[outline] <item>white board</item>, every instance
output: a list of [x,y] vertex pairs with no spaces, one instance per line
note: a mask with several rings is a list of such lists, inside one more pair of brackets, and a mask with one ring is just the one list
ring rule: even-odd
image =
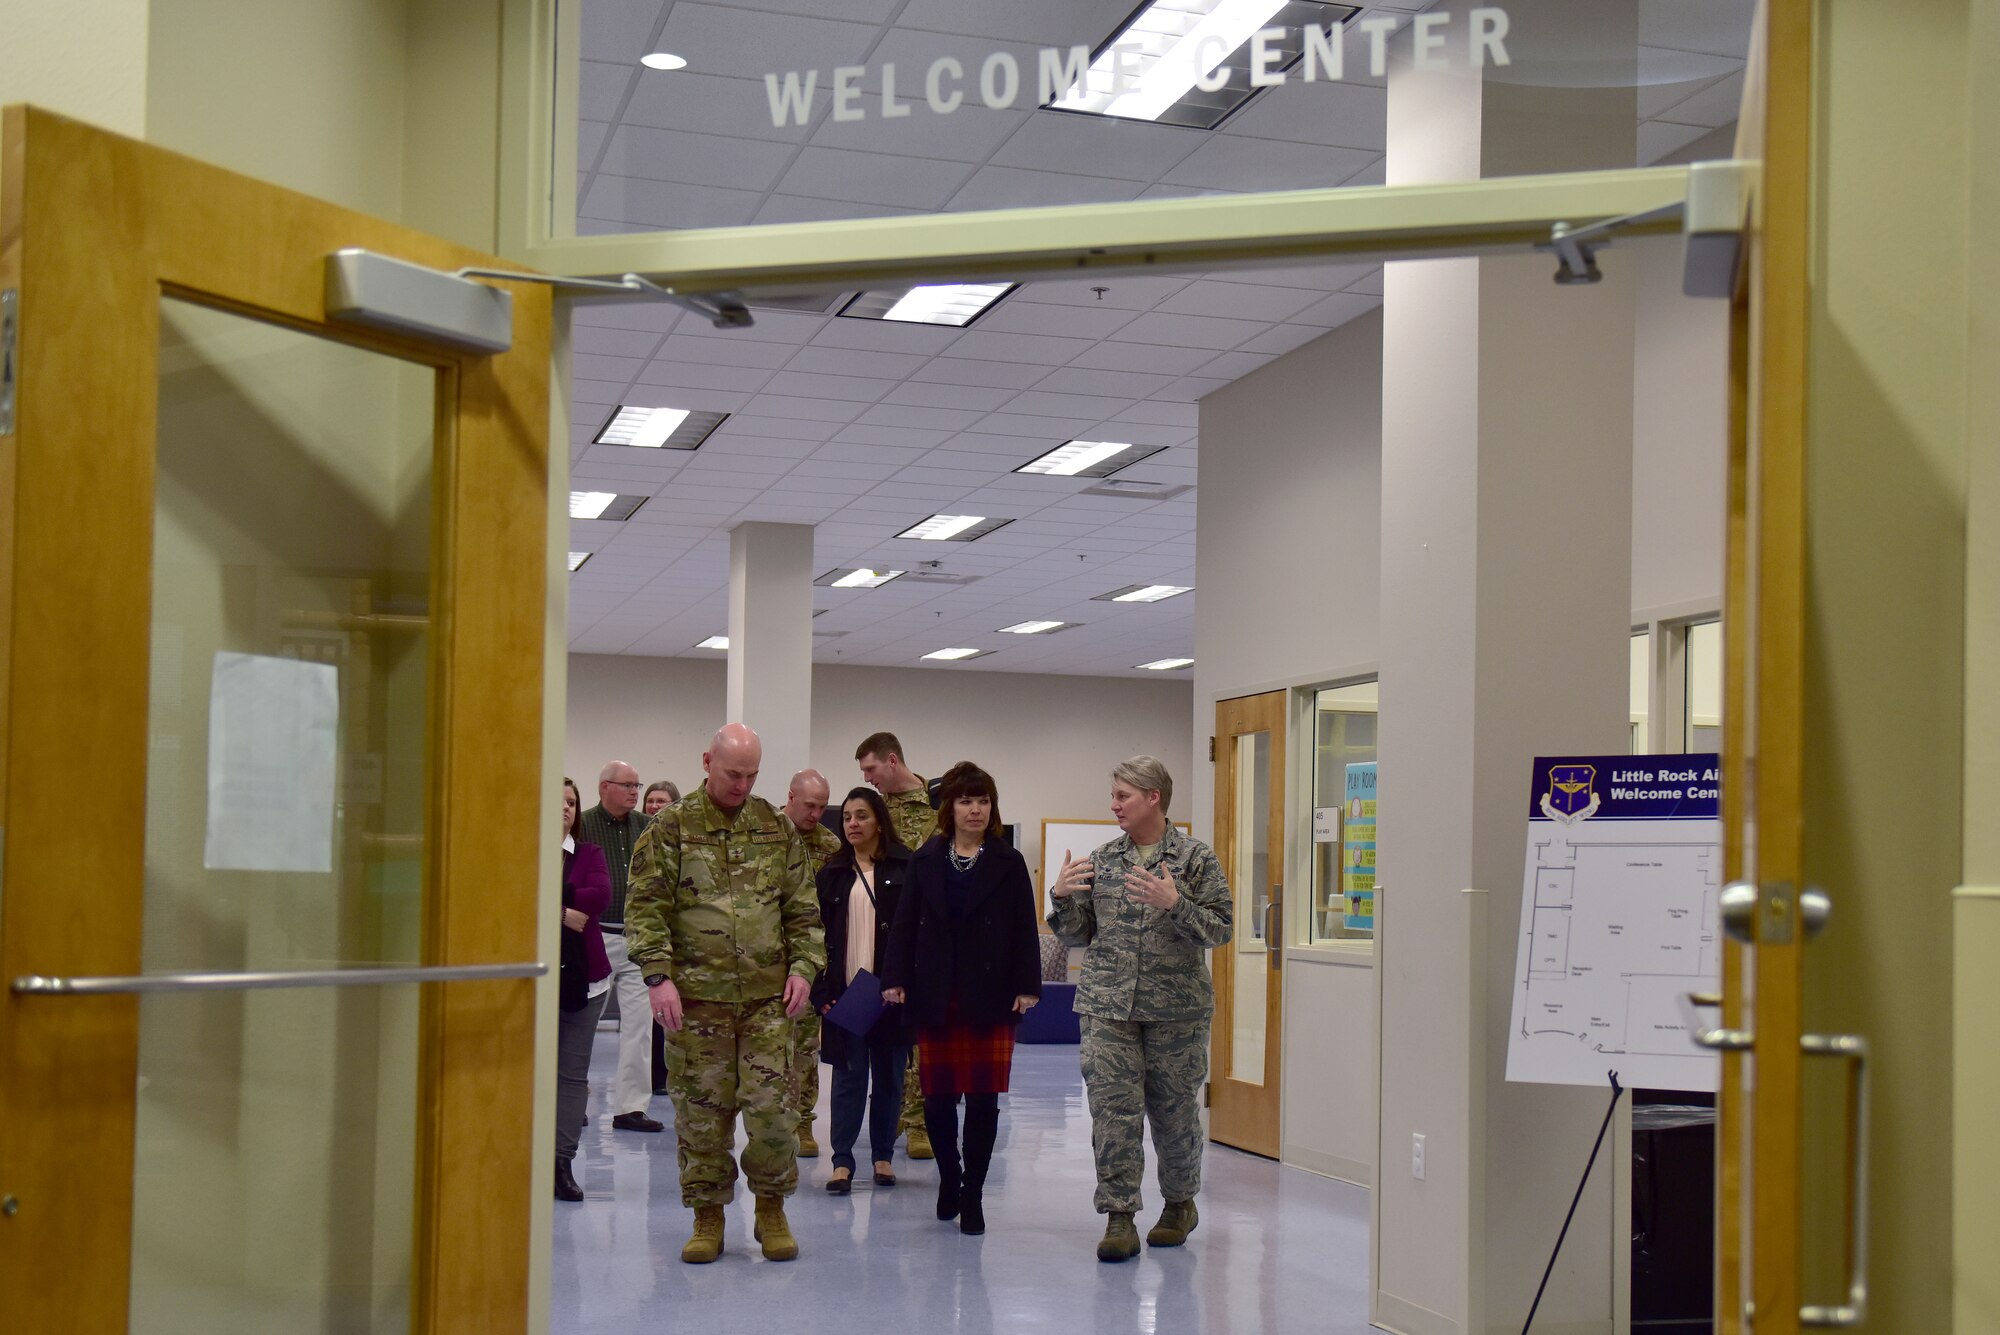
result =
[[1537,758],[1528,832],[1507,1064],[1508,1080],[1606,1087],[1609,1070],[1627,1087],[1695,1091],[1716,1090],[1720,1064],[1714,1054],[1695,1045],[1684,995],[1717,987],[1720,961],[1718,902],[1721,881],[1718,762],[1713,755]]

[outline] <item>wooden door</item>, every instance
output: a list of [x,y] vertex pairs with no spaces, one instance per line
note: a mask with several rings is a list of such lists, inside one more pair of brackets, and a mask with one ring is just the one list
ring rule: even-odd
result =
[[1279,1155],[1280,1086],[1282,1063],[1282,968],[1283,964],[1287,697],[1283,691],[1218,702],[1215,738],[1216,852],[1231,886],[1234,909],[1234,941],[1214,953],[1217,1005],[1211,1043],[1211,1139],[1273,1159]]
[[494,262],[457,246],[26,107],[6,109],[0,191],[0,295],[11,330],[0,414],[0,506],[11,539],[0,551],[0,804],[6,829],[0,943],[0,1287],[10,1329],[96,1333],[195,1328],[522,1331],[527,1318],[531,1145],[539,854],[554,820],[541,788],[550,306],[546,288],[513,284],[512,346],[485,356],[333,323],[326,314],[326,256],[353,246],[442,271]]

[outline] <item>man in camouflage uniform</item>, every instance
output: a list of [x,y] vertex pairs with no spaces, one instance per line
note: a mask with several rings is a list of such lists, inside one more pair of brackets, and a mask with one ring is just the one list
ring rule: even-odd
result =
[[724,1206],[733,1199],[737,1167],[731,1156],[739,1110],[749,1137],[741,1167],[756,1197],[756,1234],[770,1260],[791,1260],[799,1253],[782,1206],[797,1184],[795,1116],[790,1105],[792,1018],[809,1007],[810,988],[825,962],[823,937],[805,843],[770,803],[750,795],[761,763],[761,742],[748,727],[731,723],[716,734],[703,758],[706,782],[687,797],[657,813],[634,847],[626,930],[632,959],[642,967],[653,1012],[670,1034],[669,1083],[675,1109],[683,1201],[697,1212],[693,1233],[681,1256],[687,1263],[713,1262],[723,1248]]
[[[872,734],[857,747],[856,758],[864,781],[881,792],[897,837],[912,853],[919,849],[937,832],[937,813],[931,804],[927,780],[913,773],[904,762],[901,743],[895,735],[885,731]],[[898,1124],[911,1160],[933,1159],[934,1155],[924,1118],[918,1067],[918,1048],[912,1044],[906,1070],[903,1104]]]
[[1153,1247],[1180,1246],[1195,1226],[1203,1147],[1199,1100],[1206,1077],[1214,994],[1205,952],[1232,939],[1232,898],[1219,862],[1209,847],[1181,833],[1166,819],[1173,783],[1162,762],[1140,755],[1122,763],[1112,772],[1112,809],[1124,833],[1081,861],[1066,857],[1051,893],[1050,926],[1066,943],[1087,948],[1075,1002],[1081,1025],[1081,1061],[1092,1118],[1098,1182],[1094,1206],[1109,1219],[1096,1253],[1101,1261],[1124,1261],[1140,1251],[1134,1216],[1141,1207],[1144,1123],[1151,1121],[1164,1211],[1145,1241]]
[[[820,1151],[812,1129],[820,1090],[819,1061],[821,1042],[821,1017],[810,1006],[793,1020],[793,1108],[798,1124],[798,1155],[803,1158],[816,1158]],[[821,821],[831,793],[826,779],[815,770],[806,769],[792,776],[783,815],[805,842],[809,874],[813,880],[842,845],[839,837]]]

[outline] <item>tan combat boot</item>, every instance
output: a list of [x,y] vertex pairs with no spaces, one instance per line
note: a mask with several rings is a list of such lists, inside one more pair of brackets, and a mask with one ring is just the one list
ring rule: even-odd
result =
[[810,1119],[800,1122],[797,1138],[798,1144],[797,1158],[819,1158],[820,1148],[813,1133],[813,1123]]
[[1146,1242],[1149,1247],[1170,1247],[1183,1245],[1198,1223],[1198,1214],[1194,1201],[1167,1202],[1159,1220],[1146,1236]]
[[1104,1262],[1121,1262],[1137,1256],[1140,1251],[1140,1241],[1132,1212],[1112,1212],[1108,1215],[1105,1233],[1097,1248],[1097,1258]]
[[925,1129],[911,1129],[906,1136],[906,1153],[911,1160],[929,1160],[934,1158],[934,1149]]
[[759,1195],[756,1201],[754,1235],[761,1244],[764,1257],[772,1261],[788,1261],[796,1258],[800,1251],[790,1228],[784,1210],[783,1197]]
[[721,1205],[696,1206],[693,1233],[681,1252],[682,1262],[693,1264],[706,1264],[717,1260],[722,1253],[724,1245],[724,1211]]

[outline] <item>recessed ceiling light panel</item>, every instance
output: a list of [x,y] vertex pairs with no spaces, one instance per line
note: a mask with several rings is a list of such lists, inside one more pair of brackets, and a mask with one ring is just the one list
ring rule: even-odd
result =
[[567,567],[569,572],[575,572],[589,559],[592,553],[588,552],[568,551]]
[[1178,586],[1156,584],[1129,586],[1097,596],[1092,600],[1130,603],[1152,603],[1190,592],[1193,586]]
[[1032,620],[1019,623],[1002,628],[1000,633],[1006,633],[1022,635],[1035,635],[1052,633],[1071,628],[1076,624],[1058,620]]
[[725,635],[713,635],[697,643],[694,647],[698,649],[725,650],[729,649],[729,638]]
[[663,407],[620,405],[593,436],[592,444],[692,451],[698,448],[730,414]]
[[[1047,106],[1057,110],[1213,130],[1267,85],[1252,79],[1253,56],[1261,47],[1263,79],[1291,68],[1305,53],[1309,28],[1328,50],[1337,49],[1340,26],[1360,12],[1359,6],[1303,0],[1156,0],[1144,5],[1100,46],[1083,78]],[[1257,33],[1273,30],[1283,33],[1277,41],[1255,42]]]
[[1102,478],[1162,451],[1165,447],[1149,446],[1107,441],[1070,441],[1016,469],[1016,473]]
[[610,521],[621,521],[629,518],[648,498],[641,495],[627,495],[596,491],[571,491],[569,513],[572,519],[598,519]]
[[938,541],[970,542],[987,535],[1012,522],[1012,520],[962,515],[933,515],[897,534],[898,538]]
[[687,67],[688,61],[683,57],[669,52],[654,52],[641,57],[640,63],[650,69],[665,71],[679,70]]
[[836,568],[818,577],[814,582],[818,586],[840,588],[876,588],[901,577],[908,572],[900,570],[878,570],[866,568]]
[[964,661],[974,658],[989,655],[994,651],[963,647],[943,648],[923,655],[921,659],[940,661]]
[[1170,657],[1135,665],[1138,670],[1163,671],[1170,671],[1184,669],[1192,666],[1194,662],[1193,658],[1179,657]]
[[968,326],[994,306],[1018,285],[1011,283],[944,284],[864,291],[856,295],[838,314],[843,317],[929,324],[960,328]]

